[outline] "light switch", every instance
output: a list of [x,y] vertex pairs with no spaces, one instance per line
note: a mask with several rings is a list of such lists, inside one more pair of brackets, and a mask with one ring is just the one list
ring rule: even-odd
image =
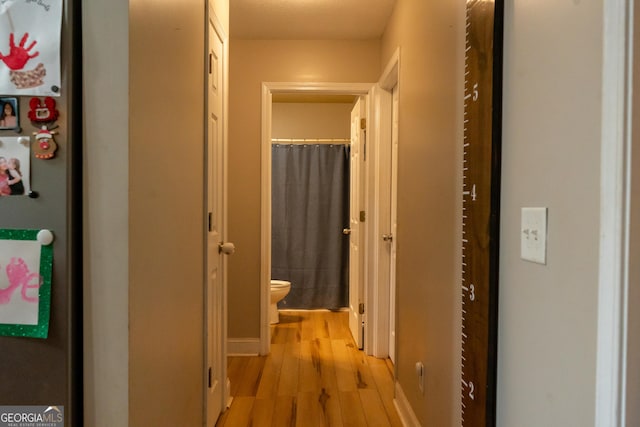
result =
[[521,210],[521,258],[530,261],[541,264],[546,264],[547,217],[547,207],[538,207],[534,208],[528,207]]

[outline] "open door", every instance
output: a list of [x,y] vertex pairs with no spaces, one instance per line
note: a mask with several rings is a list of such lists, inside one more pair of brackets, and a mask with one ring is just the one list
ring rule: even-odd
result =
[[226,284],[224,255],[233,253],[233,244],[223,243],[226,232],[225,222],[226,166],[224,111],[226,70],[224,48],[224,38],[214,20],[214,16],[210,10],[208,33],[208,68],[207,91],[206,194],[207,219],[206,242],[206,280],[205,291],[206,295],[205,356],[205,397],[206,427],[213,427],[226,405],[227,392],[226,355]]
[[364,308],[363,281],[363,256],[362,258],[364,229],[361,230],[361,224],[364,220],[364,194],[361,176],[362,164],[364,160],[364,143],[366,124],[366,109],[364,97],[360,97],[353,107],[351,114],[350,176],[350,226],[344,232],[349,234],[350,245],[349,254],[349,327],[358,348],[363,349],[364,326],[363,322]]

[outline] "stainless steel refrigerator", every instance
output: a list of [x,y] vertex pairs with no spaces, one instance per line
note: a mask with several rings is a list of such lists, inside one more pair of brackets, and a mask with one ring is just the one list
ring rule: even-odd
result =
[[[0,196],[0,230],[51,230],[55,238],[51,244],[53,257],[50,281],[50,306],[46,338],[5,334],[0,337],[0,406],[17,405],[46,405],[64,407],[65,426],[82,425],[82,199],[82,56],[81,2],[77,0],[0,0],[0,10],[15,1],[21,1],[43,9],[62,2],[59,51],[60,65],[60,86],[50,85],[57,112],[56,120],[44,124],[34,120],[34,97],[43,103],[47,96],[24,95],[19,91],[0,91],[0,99],[17,99],[19,126],[0,126],[0,142],[4,138],[12,141],[18,138],[29,147],[28,188],[23,195]],[[0,40],[0,52],[5,58],[13,53],[13,62],[4,59],[0,66],[15,64],[22,52],[29,55],[34,66],[45,54],[36,55],[39,45],[31,46],[31,34],[26,38],[18,27],[18,20],[15,13],[11,25],[16,25],[16,36],[9,40]],[[57,143],[57,149],[50,158],[35,157],[43,147],[50,151],[50,145],[42,144],[42,125],[53,133],[49,143]],[[6,266],[0,258],[0,291],[8,280]],[[12,72],[11,78],[19,73]]]

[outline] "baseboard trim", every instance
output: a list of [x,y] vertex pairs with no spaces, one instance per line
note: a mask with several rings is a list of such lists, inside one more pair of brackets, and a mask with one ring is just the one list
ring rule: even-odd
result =
[[231,405],[233,400],[233,396],[231,396],[231,386],[229,378],[227,378],[226,381],[226,390],[225,388],[226,396],[226,409],[230,408]]
[[255,356],[260,354],[261,347],[261,343],[259,338],[228,338],[227,344],[228,356]]
[[412,409],[399,383],[396,380],[395,387],[395,393],[394,404],[402,423],[404,427],[422,427],[418,419]]

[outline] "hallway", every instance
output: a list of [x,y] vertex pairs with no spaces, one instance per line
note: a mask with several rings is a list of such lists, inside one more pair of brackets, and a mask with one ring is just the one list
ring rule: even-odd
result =
[[229,357],[228,372],[231,383],[232,405],[219,419],[216,427],[274,426],[346,426],[402,426],[393,403],[394,385],[391,362],[365,355],[356,348],[348,328],[348,312],[312,311],[280,311],[280,323],[271,327],[271,352],[269,356],[244,357]]

